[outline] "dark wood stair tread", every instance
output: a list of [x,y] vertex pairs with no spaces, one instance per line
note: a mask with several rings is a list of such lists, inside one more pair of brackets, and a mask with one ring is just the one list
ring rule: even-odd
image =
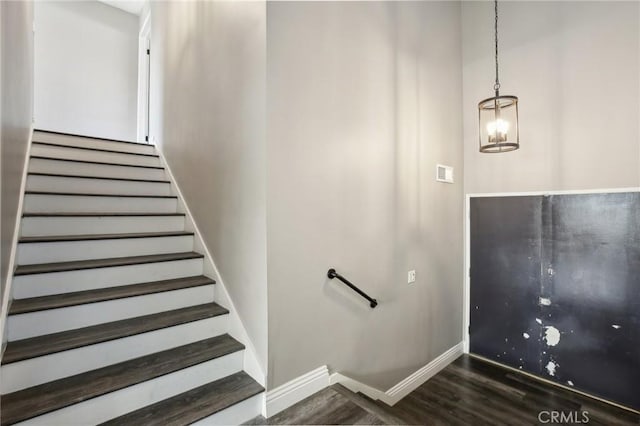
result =
[[158,293],[201,286],[215,284],[215,281],[205,276],[192,276],[194,277],[181,278],[120,286],[45,296],[21,299],[14,299],[10,306],[9,315],[14,315],[92,303]]
[[150,198],[173,199],[177,199],[177,196],[173,195],[162,195],[140,194],[120,194],[98,193],[83,193],[67,192],[45,191],[25,191],[25,195],[42,195],[65,196],[79,196],[102,197],[113,197],[136,198]]
[[63,144],[52,142],[45,142],[39,141],[34,139],[32,143],[35,144],[55,147],[75,149],[95,151],[108,153],[121,154],[133,155],[151,157],[159,158],[159,155],[150,153],[145,153],[131,152],[118,150],[114,150],[103,148],[98,148],[86,146],[76,146]]
[[195,422],[214,414],[264,391],[264,388],[243,371],[193,389],[186,392],[124,415],[102,424],[103,426],[130,425],[150,425],[181,426]]
[[30,158],[35,159],[49,160],[70,162],[79,163],[95,164],[115,166],[130,167],[142,168],[155,169],[159,169],[164,170],[164,167],[160,166],[156,166],[136,164],[129,164],[117,163],[101,161],[87,160],[83,160],[64,158],[36,155],[31,155]]
[[100,234],[61,235],[53,236],[39,236],[21,237],[18,243],[30,243],[57,242],[80,241],[100,240],[111,239],[128,239],[151,238],[167,237],[186,236],[193,236],[194,232],[184,231],[171,231],[167,232],[128,233]]
[[155,217],[162,216],[186,216],[186,213],[171,213],[169,212],[165,213],[143,212],[33,212],[31,213],[23,213],[22,217],[104,217],[124,217],[133,216],[137,217],[142,216],[151,216]]
[[132,141],[128,141],[101,137],[68,133],[50,130],[38,129],[34,129],[34,133],[37,132],[45,133],[54,134],[65,136],[81,138],[112,142],[119,143],[123,143],[136,145],[147,146],[154,148],[154,145],[146,143]]
[[11,393],[2,396],[2,425],[11,424],[41,415],[77,403],[174,372],[245,349],[243,344],[226,334],[101,368]]
[[14,276],[71,271],[78,270],[125,266],[140,264],[163,262],[185,260],[205,257],[202,254],[194,252],[185,252],[183,253],[173,253],[150,255],[122,257],[115,258],[97,259],[63,262],[49,263],[26,265],[19,265],[14,272]]
[[8,342],[1,364],[6,364],[36,357],[55,353],[143,333],[227,314],[228,310],[215,303],[209,303],[200,305],[122,320],[61,332],[14,341]]
[[68,178],[89,179],[106,180],[129,181],[136,182],[155,183],[170,184],[170,180],[154,179],[126,178],[121,177],[101,176],[80,175],[66,174],[55,173],[33,172],[28,172],[28,176],[40,176],[53,177]]

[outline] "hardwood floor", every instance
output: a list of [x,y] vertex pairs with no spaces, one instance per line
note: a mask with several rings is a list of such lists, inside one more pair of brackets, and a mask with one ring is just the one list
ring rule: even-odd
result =
[[256,425],[339,425],[343,424],[356,425],[386,425],[382,420],[345,397],[332,386],[324,389],[289,408],[266,420],[261,416],[245,424]]
[[[435,425],[526,425],[553,424],[625,425],[640,425],[640,415],[564,389],[544,383],[524,375],[469,356],[463,355],[439,373],[392,407],[359,394],[354,394],[339,385],[328,388],[306,399],[269,419],[257,418],[250,424],[390,424]],[[557,416],[556,420],[565,420],[553,422],[551,415]]]

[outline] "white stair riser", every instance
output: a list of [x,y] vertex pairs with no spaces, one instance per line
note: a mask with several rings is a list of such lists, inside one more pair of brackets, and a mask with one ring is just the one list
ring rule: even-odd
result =
[[34,297],[123,285],[132,284],[201,275],[203,271],[203,262],[202,258],[151,263],[123,266],[48,273],[14,276],[13,283],[13,295],[16,299]]
[[128,238],[78,241],[27,243],[19,243],[17,257],[19,265],[61,262],[69,261],[145,255],[193,251],[193,236],[187,235],[183,236],[142,238]]
[[150,154],[153,154],[155,150],[153,145],[121,143],[112,141],[88,138],[87,137],[63,135],[34,131],[33,141],[47,142],[70,146],[75,146],[122,151],[131,152]]
[[73,162],[35,158],[29,159],[29,172],[68,174],[83,176],[97,176],[142,179],[166,179],[166,173],[163,169],[107,165],[103,164],[97,164]]
[[127,164],[153,166],[161,166],[160,161],[158,157],[131,154],[113,153],[109,152],[88,150],[69,147],[61,147],[51,146],[34,143],[31,151],[31,155],[66,159],[70,159],[88,161],[95,161],[122,164]]
[[177,208],[177,200],[173,198],[116,197],[85,196],[75,195],[71,196],[63,195],[31,194],[27,194],[24,199],[24,212],[29,213],[66,212],[139,212],[168,213],[175,213]]
[[61,308],[8,316],[8,341],[14,341],[59,332],[126,319],[213,302],[214,298],[214,290],[213,285],[209,285],[147,295]]
[[51,176],[30,175],[27,180],[26,191],[44,191],[61,192],[90,193],[124,194],[163,195],[171,195],[171,188],[170,183],[129,181],[102,179],[58,177]]
[[242,424],[260,415],[261,415],[264,396],[262,393],[254,396],[218,412],[201,420],[191,424],[191,426],[233,425],[237,425]]
[[169,374],[85,401],[38,417],[21,423],[19,425],[80,425],[97,424],[187,391],[194,388],[222,378],[242,370],[242,351],[241,351]]
[[3,365],[0,369],[2,377],[1,389],[4,394],[114,364],[209,338],[223,334],[227,331],[228,315],[218,316],[123,338],[91,345],[17,362]]
[[79,235],[101,233],[99,234],[122,233],[177,231],[185,230],[185,216],[125,216],[121,217],[107,216],[99,217],[26,217],[22,219],[21,228],[21,236]]

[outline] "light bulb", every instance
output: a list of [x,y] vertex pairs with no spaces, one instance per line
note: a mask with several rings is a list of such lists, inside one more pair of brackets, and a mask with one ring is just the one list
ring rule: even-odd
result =
[[487,133],[488,131],[489,142],[495,143],[500,142],[505,142],[507,139],[507,132],[509,128],[509,122],[500,118],[490,122],[487,124]]

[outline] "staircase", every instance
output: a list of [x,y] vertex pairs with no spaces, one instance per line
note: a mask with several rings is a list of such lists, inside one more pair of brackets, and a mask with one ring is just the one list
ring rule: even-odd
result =
[[6,323],[8,343],[2,359],[0,424],[71,425],[111,424],[132,425],[239,424],[260,414],[264,389],[243,370],[244,345],[228,334],[229,310],[215,303],[215,281],[204,275],[204,256],[194,250],[195,234],[187,230],[188,220],[154,147],[149,145],[72,136],[36,131],[33,137],[12,290],[13,299]]

